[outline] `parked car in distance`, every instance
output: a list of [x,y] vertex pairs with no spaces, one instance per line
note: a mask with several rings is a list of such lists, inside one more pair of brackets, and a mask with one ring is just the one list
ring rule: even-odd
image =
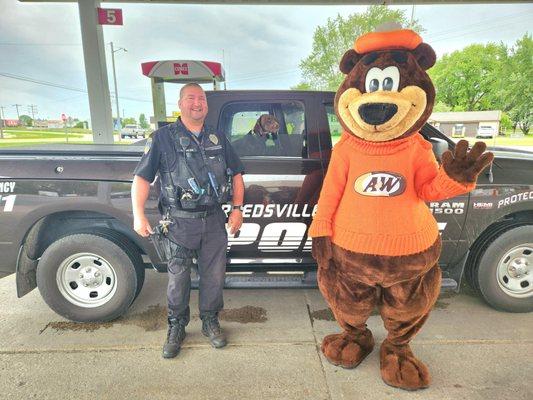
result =
[[455,124],[452,129],[452,138],[461,138],[465,137],[465,131],[466,129],[464,124]]
[[146,131],[137,125],[133,124],[128,124],[123,127],[120,132],[121,138],[144,138],[146,134]]
[[477,131],[476,138],[483,138],[490,139],[494,138],[495,135],[496,137],[496,129],[492,126],[486,126],[482,125],[478,127]]

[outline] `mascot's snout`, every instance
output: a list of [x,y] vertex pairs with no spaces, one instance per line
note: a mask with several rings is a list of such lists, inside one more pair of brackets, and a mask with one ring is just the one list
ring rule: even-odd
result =
[[381,125],[388,121],[398,112],[398,108],[396,104],[384,103],[367,103],[360,106],[358,110],[360,116],[363,121],[370,125]]

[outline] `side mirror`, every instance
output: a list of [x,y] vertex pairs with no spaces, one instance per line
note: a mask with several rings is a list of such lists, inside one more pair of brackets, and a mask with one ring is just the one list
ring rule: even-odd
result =
[[442,139],[436,138],[431,138],[431,142],[435,156],[439,162],[440,162],[442,158],[442,154],[448,150],[449,149],[447,141]]

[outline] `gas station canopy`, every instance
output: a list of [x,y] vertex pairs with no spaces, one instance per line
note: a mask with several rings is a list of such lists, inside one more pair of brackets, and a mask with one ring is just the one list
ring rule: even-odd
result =
[[195,82],[200,83],[215,83],[225,81],[225,76],[223,68],[221,64],[216,62],[188,60],[167,60],[165,61],[158,61],[146,62],[141,64],[143,74],[148,77],[159,79],[164,82],[179,83]]
[[219,89],[218,83],[225,80],[224,70],[220,63],[208,61],[186,60],[165,60],[146,62],[141,64],[142,72],[145,76],[149,77],[151,81],[153,108],[154,106],[154,118],[158,127],[165,123],[166,119],[166,108],[164,87],[164,83],[187,83],[191,82],[200,83],[212,83],[214,91]]

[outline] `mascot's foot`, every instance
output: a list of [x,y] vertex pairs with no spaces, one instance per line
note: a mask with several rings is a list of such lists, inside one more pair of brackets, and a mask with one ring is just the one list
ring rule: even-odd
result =
[[321,350],[328,361],[332,364],[344,368],[351,369],[357,367],[372,350],[374,346],[374,340],[370,331],[367,328],[363,333],[356,335],[350,333],[344,332],[340,334],[334,334],[326,336],[322,341]]
[[396,346],[386,340],[382,344],[380,352],[381,375],[385,383],[391,386],[411,391],[426,388],[430,385],[430,374],[427,367],[419,360],[414,356],[408,344],[399,346]]

